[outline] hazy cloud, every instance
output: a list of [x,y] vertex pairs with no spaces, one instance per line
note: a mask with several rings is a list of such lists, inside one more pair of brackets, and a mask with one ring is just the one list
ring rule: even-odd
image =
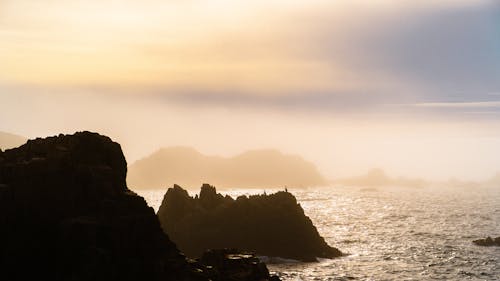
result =
[[457,175],[480,177],[498,170],[500,80],[499,3],[492,0],[384,0],[238,1],[222,0],[158,1],[8,0],[0,3],[0,130],[33,137],[85,129],[97,131],[109,135],[121,143],[129,160],[140,158],[161,146],[188,145],[213,154],[235,154],[247,149],[274,147],[286,152],[297,153],[315,162],[326,176],[350,175],[378,166],[398,175],[442,177]]

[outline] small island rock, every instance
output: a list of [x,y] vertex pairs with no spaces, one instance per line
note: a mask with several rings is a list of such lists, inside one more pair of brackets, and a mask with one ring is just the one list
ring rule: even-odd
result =
[[268,195],[241,196],[236,199],[218,194],[214,187],[204,183],[201,189],[199,197],[190,197],[186,190],[177,185],[167,191],[158,212],[159,219],[163,229],[178,246],[182,252],[191,257],[200,257],[204,251],[209,249],[226,248],[234,248],[255,253],[264,256],[279,257],[304,261],[315,261],[319,258],[333,258],[343,255],[338,249],[329,246],[319,234],[312,222],[304,213],[303,209],[291,193],[283,191]]
[[495,238],[488,237],[484,239],[482,239],[474,240],[473,243],[480,246],[500,246],[500,236]]

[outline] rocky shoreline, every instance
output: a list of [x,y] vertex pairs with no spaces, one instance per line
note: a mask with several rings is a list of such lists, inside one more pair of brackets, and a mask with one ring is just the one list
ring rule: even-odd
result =
[[146,204],[145,200],[128,189],[126,183],[127,164],[119,144],[104,136],[88,132],[80,132],[73,135],[62,135],[29,141],[20,147],[0,152],[0,234],[0,240],[4,242],[0,251],[1,280],[157,280],[188,281],[192,280],[237,281],[280,280],[270,275],[265,265],[251,255],[241,254],[234,250],[221,250],[208,252],[198,260],[188,260],[163,231],[153,209]]

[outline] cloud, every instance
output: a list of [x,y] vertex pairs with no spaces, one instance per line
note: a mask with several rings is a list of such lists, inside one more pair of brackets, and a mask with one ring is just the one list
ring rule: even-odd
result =
[[447,102],[425,103],[421,103],[415,104],[415,106],[420,107],[442,108],[500,108],[500,101],[489,101],[485,102]]
[[[294,13],[283,19],[278,27],[272,27],[274,37],[268,38],[264,29],[263,34],[245,41],[236,35],[228,42],[234,47],[233,51],[244,49],[244,53],[233,53],[233,60],[238,61],[247,56],[257,60],[264,54],[253,52],[251,42],[264,42],[275,50],[265,55],[274,56],[277,49],[289,62],[307,61],[316,66],[313,71],[292,63],[274,71],[284,71],[279,81],[292,86],[279,89],[267,87],[269,93],[279,91],[279,95],[255,94],[260,80],[251,80],[255,86],[233,84],[228,87],[199,89],[184,92],[164,90],[162,94],[173,93],[173,100],[198,104],[246,104],[250,106],[267,106],[288,108],[357,110],[362,111],[372,108],[388,109],[386,105],[408,103],[430,104],[435,103],[462,103],[495,102],[496,98],[492,93],[500,92],[500,5],[492,1],[444,1],[439,4],[426,2],[420,5],[383,6],[373,9],[376,5],[362,4],[358,0],[356,5],[340,8],[334,5],[317,6]],[[286,77],[291,68],[296,72],[295,76]],[[257,92],[266,92],[266,86],[260,88]]]
[[[37,87],[92,89],[108,95],[134,93],[166,102],[196,105],[245,106],[344,112],[378,110],[387,112],[388,105],[469,102],[493,102],[497,99],[492,94],[500,91],[500,6],[493,1],[366,1],[260,1],[254,4],[224,1],[210,2],[193,0],[166,4],[151,0],[142,6],[130,0],[118,8],[111,0],[100,5],[85,1],[56,1],[57,5],[46,5],[42,14],[38,13],[42,6],[23,1],[7,1],[0,22],[0,37],[6,50],[0,57],[3,61],[0,72],[5,83],[43,84]],[[78,9],[68,9],[76,2]],[[393,106],[390,110],[401,110]]]
[[[361,77],[381,73],[409,83],[405,86],[410,90],[416,85],[424,90],[418,94],[421,100],[434,100],[475,101],[487,98],[487,93],[500,89],[500,36],[500,4],[484,1],[479,4],[471,6],[453,5],[431,9],[417,10],[411,13],[403,13],[387,14],[385,18],[378,16],[369,17],[349,26],[354,29],[342,38],[338,39],[339,28],[335,24],[335,19],[327,19],[319,23],[319,34],[312,34],[313,39],[320,38],[311,42],[311,46],[321,46],[320,50],[313,53],[321,59],[329,60],[333,64],[339,62],[359,73]],[[328,25],[329,20],[332,24]]]

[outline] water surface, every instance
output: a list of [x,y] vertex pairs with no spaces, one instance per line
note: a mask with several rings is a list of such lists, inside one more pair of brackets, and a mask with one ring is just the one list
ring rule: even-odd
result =
[[[326,187],[310,190],[291,190],[326,241],[349,255],[338,259],[322,260],[317,263],[280,262],[268,264],[270,270],[278,275],[284,280],[500,280],[500,247],[479,247],[471,243],[472,240],[490,235],[500,236],[500,188],[425,188],[421,189],[399,188],[368,189],[348,187]],[[164,195],[164,191],[140,191],[139,193],[157,210]],[[232,190],[223,192],[232,196],[260,193],[264,190]]]

